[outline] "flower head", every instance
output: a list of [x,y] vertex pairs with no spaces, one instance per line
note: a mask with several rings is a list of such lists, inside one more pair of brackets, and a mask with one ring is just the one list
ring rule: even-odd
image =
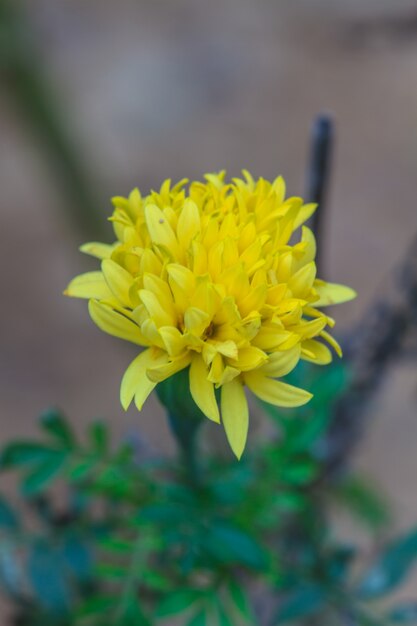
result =
[[[127,198],[117,197],[112,200],[115,208],[111,219],[117,239],[116,244],[87,243],[80,250],[102,260],[101,270],[80,275],[70,283],[65,294],[89,299],[89,311],[94,322],[105,332],[145,348],[126,369],[121,386],[121,403],[126,410],[133,398],[139,411],[156,384],[188,367],[191,396],[202,412],[214,422],[222,422],[234,453],[240,458],[245,445],[249,420],[245,386],[262,400],[283,407],[301,406],[310,399],[312,394],[278,380],[293,370],[300,358],[324,365],[333,359],[329,345],[340,355],[340,347],[325,329],[335,322],[317,308],[349,300],[356,294],[347,287],[328,283],[316,278],[315,239],[310,229],[302,225],[317,208],[295,197],[285,199],[285,184],[281,176],[271,183],[261,178],[256,181],[244,170],[243,178],[225,182],[225,172],[205,175],[205,182],[181,181],[172,187],[168,179],[158,192],[153,191],[144,198],[136,188]],[[220,408],[214,389],[220,389]]]

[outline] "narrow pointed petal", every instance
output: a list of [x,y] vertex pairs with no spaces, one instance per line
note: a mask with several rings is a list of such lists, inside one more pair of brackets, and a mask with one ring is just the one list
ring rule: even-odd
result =
[[149,233],[153,243],[163,247],[171,254],[174,259],[178,258],[179,252],[178,242],[174,232],[165,215],[156,205],[151,204],[146,206],[145,211],[145,218]]
[[64,295],[71,297],[90,299],[92,298],[110,300],[114,297],[107,284],[101,272],[95,271],[93,272],[88,272],[75,277],[69,284],[64,292]]
[[103,274],[109,288],[119,302],[125,306],[130,307],[132,303],[130,298],[129,291],[133,283],[133,278],[129,272],[127,271],[117,263],[109,259],[105,259],[101,265]]
[[193,359],[190,368],[189,377],[191,394],[195,402],[202,412],[210,419],[215,422],[220,423],[220,417],[213,385],[207,378],[208,374],[207,367],[200,355],[196,355]]
[[80,246],[80,251],[91,256],[92,256],[101,260],[103,259],[110,258],[112,252],[114,248],[114,245],[106,244],[99,242],[89,242]]
[[302,342],[301,347],[302,348],[301,352],[303,360],[310,361],[319,365],[325,365],[329,364],[332,360],[332,354],[328,347],[322,343],[313,339],[309,339]]
[[147,397],[157,383],[150,381],[146,374],[147,368],[160,362],[163,352],[157,352],[154,348],[150,348],[139,354],[131,363],[127,369],[122,379],[120,391],[120,400],[123,407],[126,411],[139,389],[141,387],[141,394],[142,398]]
[[198,206],[191,200],[186,200],[179,216],[177,227],[177,234],[179,243],[186,249],[188,248],[193,237],[199,233],[201,229],[200,216]]
[[316,210],[318,205],[313,203],[309,203],[301,206],[295,220],[294,227],[297,228],[306,221],[313,215]]
[[149,343],[145,338],[136,324],[123,315],[114,310],[107,304],[101,303],[96,300],[90,300],[89,305],[89,312],[91,317],[98,327],[105,332],[111,335],[139,345],[145,346]]
[[343,303],[356,298],[357,294],[353,289],[344,285],[329,283],[325,283],[320,281],[316,281],[320,284],[315,283],[314,287],[320,298],[318,301],[314,302],[314,307],[320,307]]
[[187,367],[191,361],[191,355],[188,353],[180,357],[172,360],[166,363],[159,364],[148,368],[147,373],[148,378],[154,382],[158,383],[173,375]]
[[276,378],[284,376],[291,372],[297,364],[300,358],[301,346],[299,344],[288,350],[275,352],[269,355],[269,360],[259,370],[264,375],[272,378]]
[[232,449],[237,458],[240,459],[245,448],[247,437],[249,421],[249,415],[248,406],[242,382],[239,378],[235,378],[230,382],[224,385],[221,390],[221,415],[227,438]]
[[283,407],[296,407],[304,405],[312,398],[312,394],[304,390],[273,379],[266,377],[258,371],[245,373],[244,378],[245,382],[251,391],[262,400],[271,404]]

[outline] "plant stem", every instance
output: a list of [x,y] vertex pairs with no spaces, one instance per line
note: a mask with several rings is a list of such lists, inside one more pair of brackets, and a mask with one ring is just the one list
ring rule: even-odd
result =
[[189,382],[188,369],[185,369],[159,384],[157,388],[157,393],[160,400],[167,410],[169,424],[173,435],[178,445],[186,473],[188,482],[196,487],[200,482],[201,476],[199,466],[196,442],[199,429],[205,419],[203,414],[195,403],[190,393]]

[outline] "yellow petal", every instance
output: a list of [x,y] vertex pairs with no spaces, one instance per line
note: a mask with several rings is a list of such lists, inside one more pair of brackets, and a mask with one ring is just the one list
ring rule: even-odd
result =
[[342,357],[342,350],[339,344],[328,332],[324,331],[320,332],[320,336],[332,346],[339,357]]
[[326,327],[327,323],[327,318],[323,315],[322,317],[311,320],[307,322],[303,321],[299,324],[291,326],[291,330],[295,333],[299,335],[303,339],[307,339],[312,338],[316,336]]
[[176,327],[170,326],[166,326],[159,328],[159,333],[163,341],[167,351],[170,356],[176,357],[184,350],[185,346],[185,341],[184,337],[181,333]]
[[99,242],[89,242],[80,246],[80,251],[91,256],[95,257],[99,259],[105,259],[110,257],[113,250],[115,246],[113,245],[106,244]]
[[176,304],[182,312],[189,306],[191,296],[194,290],[195,280],[194,274],[187,268],[178,264],[168,264],[167,268],[169,285],[171,289]]
[[273,379],[266,377],[258,371],[244,373],[244,378],[245,382],[251,391],[257,396],[264,401],[282,407],[297,407],[305,404],[312,398],[312,394],[304,390]]
[[126,411],[139,389],[142,400],[142,404],[157,383],[150,381],[146,374],[147,368],[161,360],[161,357],[166,357],[163,352],[157,351],[153,347],[144,351],[133,360],[127,369],[122,379],[120,391],[120,400],[123,407]]
[[193,201],[188,199],[185,202],[178,219],[177,229],[177,233],[179,244],[187,250],[192,239],[199,233],[201,228],[199,211],[197,206]]
[[318,205],[313,203],[309,203],[301,206],[300,210],[298,211],[297,216],[295,220],[294,226],[295,230],[297,228],[311,217],[316,210]]
[[169,306],[164,307],[164,303],[160,301],[156,295],[151,291],[142,288],[139,292],[140,298],[148,313],[157,326],[175,326],[176,322],[173,312],[169,310]]
[[191,355],[187,351],[187,353],[166,363],[162,363],[151,367],[147,369],[147,375],[150,380],[157,383],[162,381],[187,367],[191,361]]
[[191,362],[189,376],[191,394],[195,402],[202,412],[210,419],[215,422],[220,423],[220,418],[213,385],[207,378],[208,373],[207,368],[201,356],[200,355],[196,355]]
[[210,320],[209,315],[205,312],[195,307],[190,307],[185,311],[184,318],[184,322],[186,330],[198,336],[200,336],[208,326],[210,324]]
[[125,316],[112,309],[110,305],[93,300],[89,301],[89,312],[91,317],[98,327],[105,332],[111,335],[131,342],[139,345],[146,346],[150,344],[145,338],[136,324]]
[[179,253],[178,243],[174,232],[166,217],[162,211],[155,205],[149,204],[145,209],[145,218],[149,234],[153,243],[161,246],[171,253],[171,254],[174,259],[178,257]]
[[270,353],[268,362],[259,369],[265,375],[274,378],[276,378],[284,376],[291,372],[297,364],[300,358],[301,346],[298,344],[291,349],[284,351],[278,351],[271,354]]
[[261,365],[268,359],[267,355],[261,350],[253,346],[243,348],[239,349],[238,354],[236,359],[233,358],[228,360],[228,364],[236,368],[241,371],[247,371],[258,368]]
[[221,387],[221,411],[223,426],[224,426],[227,438],[232,449],[237,458],[240,459],[245,447],[247,437],[249,421],[249,413],[243,385],[240,379],[236,378]]
[[302,359],[305,360],[310,361],[319,365],[326,365],[332,361],[332,356],[331,352],[327,346],[320,342],[313,339],[309,339],[302,342]]
[[267,284],[261,284],[250,290],[249,292],[242,300],[238,301],[238,306],[239,310],[243,317],[245,317],[254,311],[259,311],[262,307],[265,301],[267,293]]
[[292,277],[289,282],[289,286],[292,292],[295,297],[304,297],[311,289],[313,285],[316,275],[316,266],[313,260],[311,262],[305,265],[296,272]]
[[213,346],[216,351],[223,355],[231,358],[236,359],[238,355],[238,349],[235,342],[230,340],[221,342],[219,341],[209,341],[209,345]]
[[133,284],[133,276],[117,263],[109,259],[105,259],[102,263],[102,271],[105,279],[111,291],[117,299],[125,306],[130,307],[132,303],[130,298],[129,291]]
[[109,300],[113,299],[113,295],[108,286],[101,272],[96,271],[82,274],[74,278],[69,284],[64,293],[64,295],[72,297],[91,299],[92,298],[101,300],[102,299]]
[[346,302],[353,299],[358,295],[355,291],[349,287],[343,285],[331,283],[324,283],[324,281],[317,281],[314,287],[319,296],[319,300],[314,303],[314,307],[321,307]]
[[163,306],[164,308],[172,310],[173,306],[172,294],[170,289],[166,281],[162,280],[159,276],[153,274],[147,273],[143,277],[143,284],[145,289],[154,293]]

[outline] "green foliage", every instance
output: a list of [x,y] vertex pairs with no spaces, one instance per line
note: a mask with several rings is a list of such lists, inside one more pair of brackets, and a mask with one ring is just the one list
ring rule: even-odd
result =
[[[383,501],[361,478],[346,476],[330,483],[322,481],[320,443],[328,427],[332,405],[349,376],[338,367],[320,380],[309,373],[315,386],[315,405],[295,414],[270,410],[277,435],[239,463],[210,456],[201,461],[198,481],[190,480],[191,466],[186,456],[179,462],[140,459],[132,441],[115,446],[106,424],[97,421],[87,429],[86,437],[79,437],[62,414],[53,410],[41,417],[42,437],[38,440],[17,440],[5,446],[0,457],[0,471],[18,474],[23,506],[12,506],[4,495],[0,497],[0,587],[13,600],[20,626],[150,626],[176,623],[180,626],[240,626],[286,624],[415,624],[416,606],[411,603],[381,610],[375,601],[400,585],[417,561],[416,530],[393,541],[358,576],[358,560],[363,561],[360,549],[335,541],[327,516],[327,507],[341,504],[373,531],[385,528],[389,518]],[[265,594],[261,606],[253,590],[262,586]]]
[[375,598],[392,591],[403,581],[413,567],[417,566],[417,527],[410,532],[397,538],[385,548],[385,549],[378,557],[359,585],[359,594],[364,598]]

